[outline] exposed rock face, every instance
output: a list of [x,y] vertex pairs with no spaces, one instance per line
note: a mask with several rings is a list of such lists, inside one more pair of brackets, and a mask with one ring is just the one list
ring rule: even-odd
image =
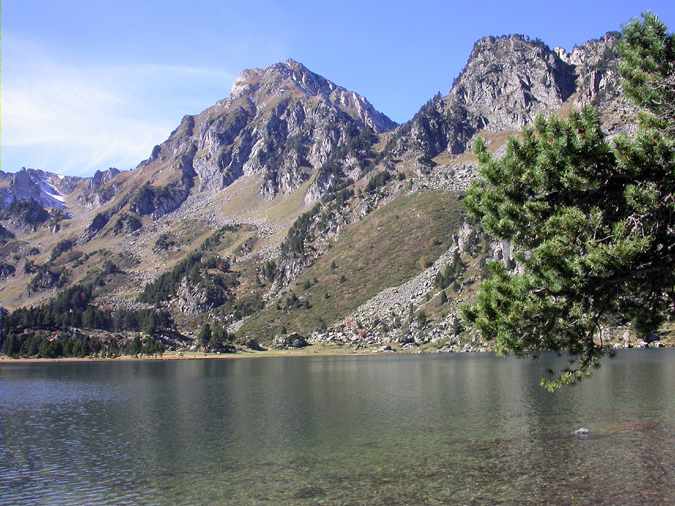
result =
[[[569,54],[561,49],[553,50],[541,42],[521,35],[482,38],[476,43],[465,67],[445,98],[438,95],[422,107],[415,117],[396,131],[387,149],[390,156],[422,156],[433,157],[444,151],[455,154],[464,152],[478,131],[496,132],[519,130],[538,115],[556,112],[566,103],[576,106],[593,103],[608,115],[607,125],[610,131],[617,121],[610,118],[625,109],[619,86],[617,44],[619,35],[611,33],[576,48]],[[623,124],[627,119],[622,115]]]
[[150,215],[155,219],[167,214],[177,209],[189,196],[192,185],[192,181],[191,177],[183,177],[180,182],[161,187],[155,187],[148,185],[143,186],[139,191],[134,194],[130,206],[130,210],[141,216]]
[[308,343],[305,337],[297,333],[292,333],[288,335],[284,335],[276,336],[273,341],[273,347],[280,349],[295,348],[301,348],[306,347]]
[[227,291],[213,287],[206,286],[206,284],[201,282],[197,283],[191,283],[187,278],[183,278],[177,292],[176,300],[178,309],[183,313],[188,314],[196,314],[206,312],[219,306],[226,302],[228,295]]
[[105,170],[97,170],[91,178],[87,180],[82,193],[78,197],[78,201],[82,206],[92,208],[98,207],[112,199],[119,191],[121,187],[120,182],[115,180],[118,175],[123,173],[116,168],[112,167]]
[[0,208],[8,208],[13,202],[23,202],[33,200],[46,209],[53,208],[64,208],[65,196],[72,191],[82,179],[75,177],[67,177],[40,170],[23,168],[15,173],[7,173],[0,170]]
[[122,234],[130,234],[142,228],[142,222],[134,215],[126,213],[121,213],[117,219],[113,228],[113,232],[117,235]]
[[80,242],[84,243],[89,241],[95,237],[105,226],[109,221],[111,217],[111,212],[100,212],[102,213],[97,213],[89,225],[82,234],[80,238]]
[[177,302],[180,311],[187,314],[195,314],[204,312],[212,309],[213,305],[209,303],[209,297],[206,289],[200,285],[192,285],[184,278],[179,287],[177,293]]
[[97,170],[88,183],[88,187],[93,190],[99,189],[100,187],[109,182],[119,174],[122,172],[115,167],[111,167],[103,171]]
[[576,88],[573,102],[577,105],[593,104],[599,107],[605,127],[611,135],[620,131],[633,131],[637,109],[625,99],[621,86],[621,80],[618,69],[618,44],[620,37],[619,32],[609,32],[602,37],[591,40],[575,48],[569,53],[562,49],[556,47],[556,52],[562,60],[574,66],[576,74]]
[[261,346],[259,342],[257,340],[253,339],[248,339],[245,344],[247,348],[256,351],[265,351],[265,348]]
[[[150,158],[139,167],[150,172],[151,168],[168,167],[181,175],[182,185],[174,187],[172,203],[158,206],[155,198],[147,194],[139,201],[134,210],[140,214],[164,213],[185,195],[176,189],[190,190],[193,183],[201,191],[218,191],[245,174],[258,174],[264,176],[260,191],[266,197],[294,190],[316,172],[320,172],[314,193],[323,194],[341,174],[345,160],[350,159],[347,171],[358,171],[367,150],[375,140],[373,134],[393,128],[395,124],[371,105],[366,99],[333,83],[310,71],[300,63],[290,60],[262,69],[245,70],[235,81],[230,96],[196,116],[186,116],[166,142],[154,149]],[[332,159],[339,162],[337,166],[327,167]]]
[[50,218],[50,213],[46,210],[35,200],[31,199],[27,200],[15,200],[6,208],[0,208],[0,220],[4,221],[19,230],[35,230],[39,227],[47,222]]
[[463,107],[469,113],[467,119],[470,124],[493,131],[517,129],[531,122],[537,114],[555,110],[574,92],[574,67],[564,62],[544,44],[519,35],[504,37],[485,37],[475,44],[467,65],[453,87],[448,98],[451,107]]
[[5,228],[4,226],[0,225],[0,244],[13,239],[15,238],[15,234]]
[[26,291],[28,295],[32,295],[34,293],[41,292],[49,289],[62,287],[66,281],[66,275],[62,272],[53,271],[47,268],[40,268],[29,284]]
[[377,133],[393,129],[397,125],[385,115],[377,110],[363,97],[354,92],[337,85],[321,76],[310,71],[303,65],[295,60],[290,59],[285,62],[276,64],[264,69],[252,69],[246,70],[236,79],[231,92],[231,98],[254,95],[268,97],[288,95],[287,86],[294,92],[300,93],[308,97],[319,97],[369,127]]

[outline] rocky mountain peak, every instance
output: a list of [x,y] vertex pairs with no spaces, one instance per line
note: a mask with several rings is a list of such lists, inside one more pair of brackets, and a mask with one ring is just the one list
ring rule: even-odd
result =
[[574,68],[560,59],[550,48],[540,41],[516,34],[498,37],[485,37],[476,43],[464,69],[452,87],[447,100],[451,106],[463,105],[482,127],[491,130],[518,129],[531,121],[536,114],[557,109],[574,91]]
[[[621,122],[626,123],[626,105],[622,103],[617,66],[618,56],[616,50],[619,34],[612,32],[576,47],[569,53],[561,48],[551,49],[542,41],[518,34],[483,37],[476,42],[464,68],[445,97],[438,97],[423,106],[414,118],[396,131],[387,149],[394,156],[435,156],[445,150],[455,155],[466,150],[472,138],[480,131],[500,132],[518,130],[532,122],[537,115],[554,113],[571,100],[575,105],[596,104],[604,111],[612,111],[609,116],[621,115]],[[608,130],[614,127],[608,123]]]
[[[313,72],[297,61],[290,59],[267,67],[244,70],[235,80],[230,95],[199,114],[185,117],[164,143],[153,149],[152,155],[139,166],[151,184],[144,189],[143,204],[134,208],[140,214],[163,214],[156,207],[169,196],[172,203],[160,206],[165,210],[175,210],[191,191],[218,191],[245,175],[261,175],[263,179],[259,192],[266,197],[293,191],[316,174],[315,183],[309,194],[317,199],[348,174],[354,176],[364,169],[370,146],[376,141],[374,134],[392,129],[397,125],[377,110],[363,96],[344,88]],[[169,191],[152,190],[153,174],[161,174],[157,178],[166,189],[167,174],[174,174]]]
[[90,180],[88,182],[88,186],[92,189],[98,189],[103,185],[109,182],[114,178],[122,172],[115,167],[111,167],[104,170],[97,170]]
[[319,75],[312,72],[299,62],[290,59],[283,62],[276,63],[265,68],[246,69],[236,78],[230,93],[230,98],[235,99],[244,96],[249,98],[257,103],[262,103],[269,98],[292,94],[308,96],[322,95],[327,97],[338,86]]
[[235,80],[230,93],[229,100],[236,100],[244,97],[259,106],[263,106],[282,97],[307,98],[315,97],[337,107],[356,119],[362,122],[377,133],[387,131],[395,128],[396,124],[385,115],[375,109],[366,98],[355,92],[346,89],[310,70],[303,64],[293,59],[289,59],[283,62],[276,63],[265,68],[245,69]]
[[8,173],[0,171],[0,208],[7,208],[14,202],[34,201],[44,208],[64,208],[65,196],[71,192],[82,179],[77,177],[60,175],[42,170],[22,167],[22,169],[14,173]]
[[514,33],[495,36],[496,35],[490,35],[479,38],[474,44],[468,59],[469,64],[473,60],[480,57],[486,53],[493,53],[494,51],[511,52],[525,51],[538,48],[546,52],[550,51],[547,45],[539,39],[533,38],[522,34]]
[[600,63],[602,59],[606,57],[608,52],[614,52],[621,36],[620,32],[611,31],[598,38],[589,40],[583,44],[576,46],[569,52],[562,48],[555,48],[555,52],[562,60],[571,65],[577,66],[592,65],[596,65]]

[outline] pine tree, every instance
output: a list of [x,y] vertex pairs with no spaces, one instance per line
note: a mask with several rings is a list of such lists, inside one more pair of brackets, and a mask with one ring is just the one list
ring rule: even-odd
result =
[[600,327],[614,321],[632,322],[637,334],[654,331],[675,308],[675,170],[672,109],[674,93],[673,37],[656,17],[648,14],[626,26],[621,47],[621,70],[626,95],[643,109],[636,137],[620,136],[611,144],[602,132],[597,111],[589,107],[565,120],[538,118],[533,127],[524,130],[521,140],[510,139],[505,157],[497,161],[479,140],[475,148],[480,164],[479,178],[468,190],[465,202],[470,213],[492,237],[509,242],[519,269],[514,272],[495,262],[488,265],[488,276],[481,286],[474,304],[464,308],[464,316],[486,339],[494,341],[498,352],[513,352],[518,355],[535,354],[543,350],[569,352],[573,358],[569,366],[541,381],[549,390],[578,381],[591,372],[607,349],[600,337]]
[[633,21],[625,27],[620,47],[622,61],[619,66],[623,82],[624,94],[645,111],[640,119],[647,125],[663,129],[672,137],[675,133],[675,34],[668,34],[667,26],[651,13],[644,13],[642,21]]
[[3,345],[3,353],[8,356],[16,356],[18,350],[17,343],[17,339],[14,333],[10,331],[6,336]]
[[202,326],[202,327],[199,333],[198,338],[200,345],[205,349],[207,348],[212,337],[212,333],[211,326],[207,323]]
[[141,337],[137,335],[130,344],[129,349],[129,354],[138,356],[142,353],[143,349]]
[[222,351],[225,349],[225,345],[231,341],[231,337],[228,333],[226,329],[220,325],[214,325],[211,331],[211,336],[208,342],[208,348],[212,351]]

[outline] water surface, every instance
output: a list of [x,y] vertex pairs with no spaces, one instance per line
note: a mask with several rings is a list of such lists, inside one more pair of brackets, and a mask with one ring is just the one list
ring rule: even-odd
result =
[[[553,357],[534,361],[498,358],[488,354],[471,355],[272,358],[251,360],[16,364],[0,365],[0,504],[188,504],[203,503],[258,504],[542,504],[675,504],[675,350],[637,350],[619,353],[583,384],[551,395],[538,386],[539,376]],[[581,440],[570,433],[581,425],[592,429],[591,437]]]

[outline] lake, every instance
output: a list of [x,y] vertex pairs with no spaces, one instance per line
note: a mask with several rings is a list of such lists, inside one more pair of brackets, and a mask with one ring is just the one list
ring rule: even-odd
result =
[[[537,385],[543,370],[558,359],[521,360],[484,354],[269,358],[231,360],[0,364],[0,504],[388,504],[675,504],[675,350],[629,350],[603,362],[603,367],[581,385],[550,394]],[[577,438],[572,432],[583,425],[591,430],[590,438]]]

